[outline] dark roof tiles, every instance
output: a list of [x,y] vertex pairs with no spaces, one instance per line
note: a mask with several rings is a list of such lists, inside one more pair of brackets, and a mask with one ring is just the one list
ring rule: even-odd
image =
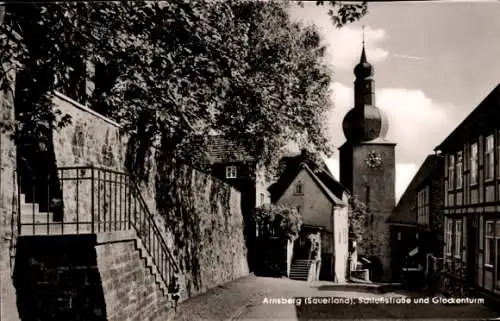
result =
[[196,144],[200,144],[199,148],[207,152],[208,160],[211,164],[215,163],[242,162],[249,161],[253,161],[254,159],[242,145],[237,143],[236,141],[232,140],[227,137],[218,135],[209,135],[202,138],[197,139]]
[[417,199],[417,193],[427,179],[440,176],[435,173],[436,170],[442,170],[442,158],[438,155],[428,155],[401,197],[392,214],[387,221],[390,223],[394,223],[414,225],[417,223],[416,203]]

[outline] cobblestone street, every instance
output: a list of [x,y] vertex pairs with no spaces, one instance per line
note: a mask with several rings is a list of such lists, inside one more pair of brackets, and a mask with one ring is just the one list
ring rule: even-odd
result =
[[[365,318],[376,319],[398,319],[405,320],[414,318],[431,319],[469,319],[474,320],[499,317],[498,315],[480,304],[455,305],[423,304],[416,305],[410,304],[338,304],[334,303],[320,304],[304,304],[307,297],[346,298],[392,299],[411,298],[403,293],[379,293],[377,286],[353,284],[340,285],[327,282],[317,282],[309,283],[284,279],[278,279],[250,276],[232,282],[186,301],[178,305],[178,313],[174,320],[178,321],[199,320],[335,320]],[[269,300],[282,298],[290,299],[302,298],[301,304],[272,304]]]

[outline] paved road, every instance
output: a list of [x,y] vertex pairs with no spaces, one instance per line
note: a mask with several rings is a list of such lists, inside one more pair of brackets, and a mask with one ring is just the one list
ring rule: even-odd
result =
[[[445,305],[439,304],[400,304],[404,300],[413,300],[412,296],[404,293],[389,293],[381,294],[375,287],[368,285],[338,285],[328,282],[321,282],[309,283],[284,279],[263,278],[251,276],[227,284],[222,288],[217,288],[207,293],[181,303],[175,321],[200,320],[290,320],[296,321],[311,320],[352,320],[360,318],[367,319],[377,319],[406,320],[414,318],[434,319],[438,318],[465,319],[477,320],[497,317],[497,314],[489,310],[480,304]],[[360,302],[360,297],[369,300],[380,300],[398,302],[394,304],[377,303],[371,304]],[[310,302],[315,298],[324,298],[323,302]],[[337,301],[350,301],[347,305]]]

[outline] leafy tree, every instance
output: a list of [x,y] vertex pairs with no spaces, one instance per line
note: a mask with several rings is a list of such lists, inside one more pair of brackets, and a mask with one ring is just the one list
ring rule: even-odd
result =
[[[358,3],[350,3],[346,4],[345,2],[341,1],[330,0],[328,1],[318,0],[315,5],[325,5],[325,3],[330,6],[328,13],[333,23],[338,29],[349,23],[355,22],[361,18],[368,13],[367,1],[365,1]],[[298,1],[301,6],[303,1]]]
[[255,218],[259,231],[259,235],[262,237],[277,236],[291,240],[295,240],[298,236],[302,225],[302,219],[300,214],[297,209],[281,205],[265,205],[255,209]]
[[350,234],[354,236],[355,240],[358,242],[362,240],[367,230],[368,218],[369,214],[369,210],[366,205],[355,197],[351,197],[349,200],[349,214],[348,212],[349,230]]
[[[287,13],[287,3],[276,1],[265,2],[244,0],[217,1],[209,0],[174,0],[166,2],[135,1],[131,2],[73,2],[8,4],[1,29],[0,66],[14,61],[30,75],[24,87],[23,105],[28,106],[23,123],[44,129],[25,130],[27,136],[63,125],[69,120],[55,113],[51,105],[52,90],[60,90],[121,122],[130,137],[129,168],[143,174],[151,147],[160,147],[174,157],[198,162],[192,159],[194,139],[213,131],[229,135],[244,145],[254,157],[272,170],[284,145],[291,140],[311,150],[329,155],[333,151],[327,142],[323,124],[324,114],[332,107],[329,89],[331,72],[323,60],[325,49],[315,28],[292,23]],[[364,8],[332,1],[332,16],[338,27],[360,17]],[[79,76],[95,77],[99,70],[107,70],[106,82],[89,91],[84,84],[72,81]],[[1,77],[2,83],[8,83],[5,68]],[[37,139],[49,136],[39,133]]]
[[275,2],[245,2],[236,7],[235,11],[239,19],[249,24],[248,41],[253,53],[245,59],[247,63],[241,80],[231,82],[229,99],[221,107],[220,115],[217,120],[217,127],[220,131],[238,139],[254,157],[260,160],[269,169],[275,169],[282,149],[289,141],[295,141],[300,146],[329,155],[333,152],[326,138],[324,125],[322,121],[325,114],[331,107],[329,86],[331,79],[331,72],[323,60],[325,49],[321,44],[319,33],[312,27],[305,28],[290,21],[284,4]]

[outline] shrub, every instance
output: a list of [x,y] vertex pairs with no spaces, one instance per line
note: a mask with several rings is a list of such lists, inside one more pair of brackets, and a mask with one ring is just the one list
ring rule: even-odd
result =
[[259,236],[264,237],[278,237],[290,240],[294,240],[298,237],[302,224],[302,219],[300,214],[297,209],[281,205],[265,205],[255,209],[255,218],[259,232]]

